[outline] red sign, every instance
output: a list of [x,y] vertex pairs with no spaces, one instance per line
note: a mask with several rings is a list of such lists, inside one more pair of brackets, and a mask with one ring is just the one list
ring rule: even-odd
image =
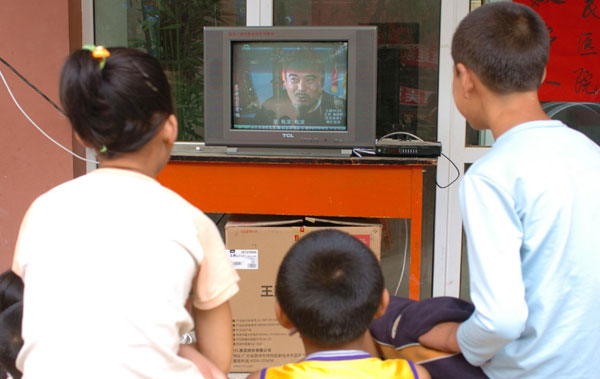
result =
[[359,240],[363,242],[367,247],[370,247],[370,235],[354,235],[352,236]]
[[430,96],[437,92],[432,91],[428,91],[412,88],[400,86],[399,89],[399,103],[403,105],[425,106],[428,104],[428,100]]
[[549,59],[546,78],[539,90],[540,101],[596,102],[600,102],[600,0],[513,0],[517,2],[530,6],[544,19],[549,30],[551,42]]
[[427,46],[419,44],[410,44],[408,45],[401,45],[402,53],[400,60],[400,63],[413,66],[418,66],[437,69],[438,65],[438,46]]

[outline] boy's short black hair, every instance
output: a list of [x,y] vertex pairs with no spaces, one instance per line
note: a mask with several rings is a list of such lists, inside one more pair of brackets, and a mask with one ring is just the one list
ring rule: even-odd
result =
[[366,331],[381,302],[384,285],[384,280],[378,260],[371,250],[362,242],[348,234],[338,230],[327,229],[310,233],[298,241],[288,252],[279,269],[276,284],[276,297],[283,311],[301,334],[320,344],[333,345],[349,342],[357,338]]
[[497,2],[484,5],[469,13],[460,23],[454,34],[452,42],[452,56],[455,64],[461,63],[473,70],[486,86],[493,91],[500,94],[536,90],[541,84],[548,58],[550,42],[549,34],[545,23],[537,13],[529,7],[521,4],[509,2]]

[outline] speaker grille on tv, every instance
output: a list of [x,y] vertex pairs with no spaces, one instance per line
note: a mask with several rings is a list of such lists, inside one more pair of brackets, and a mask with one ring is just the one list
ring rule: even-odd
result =
[[[373,53],[367,54],[358,54],[357,58],[356,79],[356,87],[357,93],[355,106],[363,108],[366,110],[375,109],[376,97],[376,80],[373,76],[365,75],[361,71],[361,67],[376,67],[376,44],[372,44],[377,37],[376,29],[364,29],[356,31],[357,39],[358,51],[364,51],[362,46],[375,46]],[[362,112],[357,112],[357,118],[356,123],[358,140],[370,140],[374,141],[375,137],[374,129],[375,121],[375,113],[367,111]],[[376,77],[376,70],[373,68],[372,71]]]
[[[204,99],[204,109],[214,109],[220,105],[224,100],[226,89],[223,85],[224,63],[218,59],[221,55],[216,53],[210,49],[222,48],[223,44],[222,34],[217,32],[206,31],[205,36],[204,75],[205,86]],[[208,125],[221,125],[224,121],[222,113],[216,112],[205,112],[205,131],[204,134],[205,140],[223,139],[222,127],[206,127]]]

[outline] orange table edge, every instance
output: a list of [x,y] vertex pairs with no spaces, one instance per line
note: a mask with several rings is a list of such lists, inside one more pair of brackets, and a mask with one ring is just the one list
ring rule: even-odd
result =
[[418,300],[420,295],[421,239],[423,167],[437,164],[435,159],[395,158],[324,158],[226,157],[212,156],[210,157],[173,157],[157,177],[159,182],[178,193],[205,213],[228,213],[385,218],[409,218],[411,222],[410,242],[409,297]]

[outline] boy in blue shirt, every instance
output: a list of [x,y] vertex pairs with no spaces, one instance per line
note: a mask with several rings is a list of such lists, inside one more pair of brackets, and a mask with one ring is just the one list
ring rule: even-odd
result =
[[600,303],[596,298],[600,290],[600,232],[600,147],[582,134],[546,116],[536,93],[544,78],[550,43],[546,24],[530,7],[510,2],[497,2],[481,6],[466,16],[455,32],[452,44],[454,67],[453,95],[458,109],[476,130],[490,129],[496,139],[491,151],[470,167],[461,184],[460,201],[467,244],[472,300],[476,310],[464,323],[440,323],[418,340],[431,348],[462,353],[471,364],[481,367],[487,376],[494,378],[597,378],[600,371]]

